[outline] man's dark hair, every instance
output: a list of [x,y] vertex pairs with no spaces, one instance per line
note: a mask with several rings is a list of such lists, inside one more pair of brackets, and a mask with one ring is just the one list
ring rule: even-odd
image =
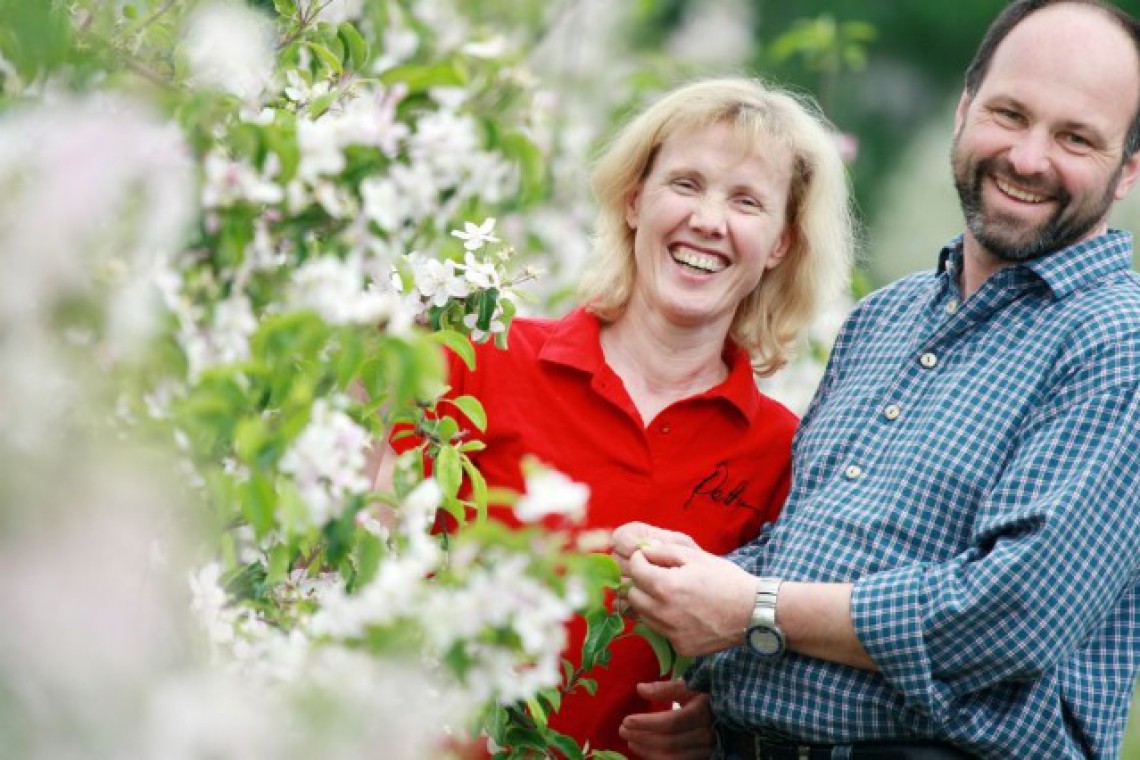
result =
[[[1064,3],[1087,6],[1097,9],[1116,22],[1132,39],[1140,70],[1140,22],[1116,6],[1101,0],[1013,0],[998,16],[989,27],[966,71],[965,87],[968,98],[973,98],[985,77],[996,50],[1009,33],[1022,21],[1031,14],[1042,9]],[[1124,157],[1130,156],[1140,150],[1140,105],[1124,142]]]

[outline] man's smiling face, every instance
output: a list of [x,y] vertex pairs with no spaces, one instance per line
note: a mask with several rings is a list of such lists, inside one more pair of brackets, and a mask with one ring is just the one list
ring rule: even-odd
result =
[[1135,47],[1129,37],[1102,13],[1078,6],[1064,4],[1034,13],[1021,22],[998,47],[986,75],[972,98],[964,94],[958,108],[952,154],[954,177],[970,235],[993,256],[1012,263],[1036,258],[1100,233],[1113,201],[1124,196],[1136,178],[1138,158],[1123,156],[1123,146],[1140,98],[1140,78]]

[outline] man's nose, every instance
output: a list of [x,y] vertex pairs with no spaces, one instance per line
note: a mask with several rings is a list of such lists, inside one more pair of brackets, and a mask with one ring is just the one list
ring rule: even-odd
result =
[[1051,141],[1050,136],[1042,129],[1030,129],[1020,134],[1009,151],[1009,159],[1014,171],[1023,176],[1029,176],[1043,174],[1048,171],[1050,161]]

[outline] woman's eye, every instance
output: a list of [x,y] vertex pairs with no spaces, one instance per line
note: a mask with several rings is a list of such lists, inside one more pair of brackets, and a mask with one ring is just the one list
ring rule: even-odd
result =
[[698,186],[694,180],[687,178],[677,178],[672,181],[672,185],[679,190],[690,191],[696,190]]

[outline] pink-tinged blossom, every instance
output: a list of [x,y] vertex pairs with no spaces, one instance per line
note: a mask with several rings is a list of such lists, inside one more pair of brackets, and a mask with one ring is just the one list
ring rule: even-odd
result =
[[202,192],[202,205],[206,208],[226,207],[243,201],[258,205],[280,203],[284,197],[283,188],[245,162],[230,159],[216,149],[206,156],[204,163],[204,178]]

